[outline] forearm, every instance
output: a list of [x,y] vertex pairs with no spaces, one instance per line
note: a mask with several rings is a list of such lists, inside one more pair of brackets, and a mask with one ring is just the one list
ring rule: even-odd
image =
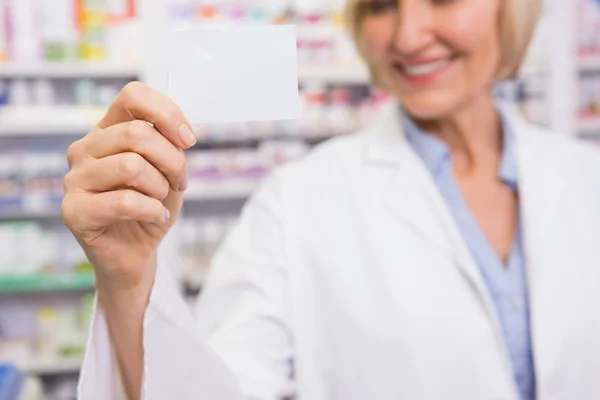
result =
[[140,399],[143,374],[144,355],[143,342],[143,330],[144,316],[149,302],[152,285],[152,276],[148,276],[148,281],[141,284],[139,288],[131,289],[113,288],[104,283],[98,283],[97,288],[98,300],[102,306],[106,317],[110,336],[118,363],[121,377],[128,398],[132,400]]

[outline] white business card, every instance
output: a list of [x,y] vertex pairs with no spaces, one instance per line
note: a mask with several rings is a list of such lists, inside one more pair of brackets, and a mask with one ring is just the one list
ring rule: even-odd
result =
[[300,118],[300,104],[298,88],[296,30],[294,26],[248,26],[217,28],[201,28],[175,31],[171,34],[168,54],[169,70],[168,76],[169,86],[168,94],[182,109],[192,124],[290,120]]

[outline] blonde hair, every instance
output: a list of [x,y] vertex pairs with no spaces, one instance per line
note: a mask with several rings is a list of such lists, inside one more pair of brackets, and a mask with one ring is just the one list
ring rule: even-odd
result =
[[[526,56],[528,47],[536,28],[541,9],[542,0],[503,0],[500,25],[500,46],[501,50],[499,66],[495,76],[496,81],[516,78]],[[359,52],[369,65],[369,61],[362,42],[361,23],[367,14],[366,3],[370,0],[347,0],[346,13],[346,26],[354,41]],[[371,72],[376,81],[375,72],[371,66]]]

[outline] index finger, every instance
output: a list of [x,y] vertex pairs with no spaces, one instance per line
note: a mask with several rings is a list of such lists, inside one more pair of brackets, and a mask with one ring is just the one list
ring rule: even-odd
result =
[[102,129],[125,122],[136,120],[142,120],[152,124],[159,132],[180,149],[187,149],[195,145],[196,139],[189,122],[180,108],[166,96],[155,90],[139,82],[131,82],[125,86],[102,119],[98,122],[98,127]]

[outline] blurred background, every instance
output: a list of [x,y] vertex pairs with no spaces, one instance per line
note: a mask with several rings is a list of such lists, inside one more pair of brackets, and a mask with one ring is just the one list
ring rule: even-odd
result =
[[[343,30],[342,11],[344,0],[0,0],[0,400],[73,399],[85,345],[93,300],[94,277],[85,256],[60,221],[62,178],[67,170],[65,152],[69,144],[87,133],[122,87],[131,80],[141,80],[160,90],[165,88],[166,66],[162,56],[169,29],[227,23],[281,23],[298,25],[299,82],[304,112],[299,122],[198,126],[199,143],[189,153],[190,189],[187,193],[182,220],[165,241],[161,255],[176,265],[181,291],[191,303],[200,292],[210,258],[234,222],[248,195],[273,168],[298,157],[323,140],[354,131],[369,122],[388,97],[370,86],[368,73]],[[600,145],[600,0],[546,0],[542,19],[520,79],[497,86],[498,96],[517,103],[529,120]]]

